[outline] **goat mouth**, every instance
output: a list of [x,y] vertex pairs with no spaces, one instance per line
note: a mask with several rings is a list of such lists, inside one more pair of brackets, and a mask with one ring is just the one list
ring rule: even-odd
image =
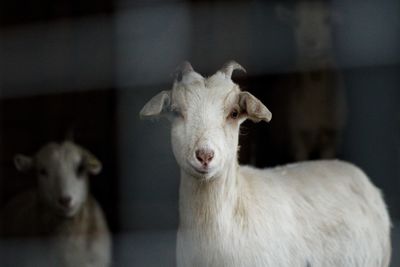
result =
[[195,168],[196,172],[203,174],[205,174],[209,173],[209,169],[203,169]]
[[60,206],[57,207],[57,212],[60,216],[68,218],[68,217],[72,217],[75,213],[76,212],[76,208],[77,207],[73,206],[66,207]]
[[198,178],[202,180],[204,179],[205,180],[209,179],[212,175],[213,177],[213,170],[209,168],[198,168],[194,167],[194,175]]
[[196,178],[207,179],[212,176],[215,172],[216,170],[215,166],[206,165],[201,165],[194,161],[188,161],[187,168],[187,172]]

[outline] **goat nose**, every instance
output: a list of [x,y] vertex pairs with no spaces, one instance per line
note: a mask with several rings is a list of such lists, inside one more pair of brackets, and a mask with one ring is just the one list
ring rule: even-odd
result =
[[68,208],[70,206],[72,199],[70,196],[62,196],[64,197],[60,197],[59,200],[59,204],[64,207]]
[[211,161],[214,157],[214,151],[209,149],[199,149],[195,151],[196,157],[197,159],[202,165],[207,166]]

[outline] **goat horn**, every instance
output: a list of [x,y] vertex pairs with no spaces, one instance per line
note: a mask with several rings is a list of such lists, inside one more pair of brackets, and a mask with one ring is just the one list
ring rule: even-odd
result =
[[221,69],[220,71],[225,74],[226,78],[231,79],[232,74],[234,70],[240,70],[244,72],[246,72],[246,70],[239,64],[235,61],[232,60],[232,61],[227,62]]
[[182,76],[186,74],[187,73],[194,71],[192,65],[187,61],[185,61],[177,68],[176,73],[176,79],[179,83],[182,79]]

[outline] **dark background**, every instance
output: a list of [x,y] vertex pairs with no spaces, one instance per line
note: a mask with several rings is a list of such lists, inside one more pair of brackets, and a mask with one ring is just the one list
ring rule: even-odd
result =
[[[177,200],[178,196],[179,172],[170,147],[168,122],[161,120],[156,122],[140,121],[138,114],[143,105],[156,93],[171,88],[175,67],[184,60],[189,60],[197,72],[210,76],[228,60],[235,59],[247,69],[247,75],[239,74],[233,77],[241,86],[261,99],[272,111],[274,118],[270,124],[245,123],[241,143],[240,161],[263,167],[290,162],[284,141],[281,148],[267,139],[280,124],[276,120],[284,116],[286,99],[281,87],[296,74],[293,28],[280,21],[275,14],[275,5],[282,4],[291,7],[295,1],[136,1],[120,0],[52,1],[48,0],[24,1],[0,1],[0,207],[12,196],[34,184],[34,180],[16,172],[11,160],[15,153],[32,154],[49,140],[62,140],[66,132],[73,128],[76,142],[90,149],[103,163],[104,171],[92,180],[92,191],[104,209],[114,238],[114,261],[116,266],[173,266],[175,262],[175,235],[178,222]],[[340,16],[340,22],[333,25],[335,57],[346,88],[347,104],[347,122],[338,154],[339,158],[353,162],[363,168],[377,186],[383,190],[395,226],[400,216],[400,5],[396,0],[372,1],[331,0],[332,7]],[[399,234],[395,231],[394,266],[399,265]]]

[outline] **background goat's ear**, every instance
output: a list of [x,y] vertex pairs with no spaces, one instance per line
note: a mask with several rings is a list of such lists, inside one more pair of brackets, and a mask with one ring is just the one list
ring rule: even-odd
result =
[[102,168],[102,164],[99,159],[96,158],[93,154],[88,151],[83,151],[84,155],[84,157],[83,158],[85,167],[90,174],[95,175],[99,174],[101,172]]
[[252,120],[254,122],[258,122],[262,120],[269,122],[272,118],[272,114],[264,104],[259,100],[251,94],[247,92],[241,92],[239,96],[239,105],[242,110],[247,114],[248,119]]
[[32,158],[21,154],[18,154],[14,156],[14,162],[15,166],[18,171],[25,172],[30,171],[33,167],[33,160]]
[[170,99],[170,91],[162,91],[151,99],[151,100],[147,102],[140,112],[140,117],[143,118],[149,118],[156,117],[162,114],[162,112],[168,108],[170,104],[171,100]]

